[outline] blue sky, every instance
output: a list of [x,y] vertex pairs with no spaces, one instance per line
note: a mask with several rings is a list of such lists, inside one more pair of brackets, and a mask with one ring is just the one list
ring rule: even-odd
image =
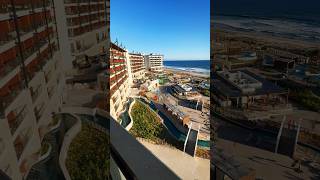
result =
[[114,43],[116,39],[124,45],[130,52],[132,51],[146,53],[159,53],[164,54],[166,60],[206,60],[210,59],[210,0],[111,0],[110,7],[110,23],[111,39]]

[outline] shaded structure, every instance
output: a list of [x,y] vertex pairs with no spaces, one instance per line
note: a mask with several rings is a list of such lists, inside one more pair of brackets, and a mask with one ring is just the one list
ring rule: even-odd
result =
[[294,157],[297,144],[299,135],[300,127],[301,122],[296,123],[296,122],[289,119],[286,119],[286,117],[284,117],[283,121],[282,121],[280,129],[278,134],[276,146],[275,151],[275,153],[278,153],[289,156],[290,157]]
[[175,117],[176,117],[176,119],[182,122],[183,126],[185,126],[189,124],[190,120],[189,116],[185,114],[185,113],[180,110],[175,106],[168,102],[169,101],[164,100],[163,105],[163,107]]
[[[288,90],[283,89],[269,81],[247,70],[240,70],[238,71],[223,71],[213,72],[213,84],[212,88],[213,92],[213,98],[215,102],[224,107],[247,108],[247,109],[256,102],[265,103],[265,104],[288,103]],[[282,99],[281,95],[286,97],[286,99]]]

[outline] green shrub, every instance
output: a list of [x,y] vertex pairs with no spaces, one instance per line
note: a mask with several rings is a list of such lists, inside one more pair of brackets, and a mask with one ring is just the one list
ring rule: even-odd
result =
[[164,128],[160,120],[154,112],[152,111],[145,105],[141,102],[138,101],[133,105],[131,113],[133,120],[133,126],[129,133],[133,134],[135,137],[139,137],[149,139],[155,141],[157,141],[159,137],[164,130]]
[[81,131],[79,133],[71,143],[69,148],[68,155],[66,161],[66,166],[70,175],[72,180],[83,180],[110,179],[109,168],[109,156],[110,152],[109,147],[109,138],[105,133],[98,130],[83,122]]
[[304,90],[302,91],[296,90],[292,92],[291,93],[291,98],[300,103],[305,107],[311,110],[316,111],[320,110],[320,99],[318,97],[314,96],[310,90]]

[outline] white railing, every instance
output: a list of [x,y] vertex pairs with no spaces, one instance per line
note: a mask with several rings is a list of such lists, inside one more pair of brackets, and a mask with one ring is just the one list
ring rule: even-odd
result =
[[133,124],[133,119],[131,115],[131,111],[133,106],[136,101],[134,97],[133,99],[134,99],[132,103],[130,104],[128,112],[129,116],[131,121],[130,122],[127,126],[127,127],[124,128],[128,131],[132,128]]
[[69,173],[66,167],[65,163],[67,156],[69,147],[72,141],[81,130],[81,121],[78,117],[73,114],[70,114],[77,119],[76,123],[68,130],[64,137],[63,143],[61,149],[59,157],[59,163],[62,171],[66,180],[71,180],[70,174]]

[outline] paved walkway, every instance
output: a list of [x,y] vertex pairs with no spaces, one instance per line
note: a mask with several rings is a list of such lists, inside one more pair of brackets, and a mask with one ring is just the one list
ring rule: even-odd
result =
[[143,140],[138,140],[159,159],[182,179],[185,180],[209,180],[210,178],[210,160],[196,157],[194,158],[179,150],[175,149],[175,148],[163,145],[156,145]]
[[[222,149],[224,153],[229,155],[233,157],[240,165],[256,171],[256,178],[269,179],[285,180],[294,179],[300,180],[307,179],[320,179],[319,163],[315,162],[311,162],[311,160],[303,162],[302,169],[303,172],[301,173],[296,172],[292,166],[293,161],[291,158],[256,148],[225,140],[219,138],[216,144],[217,148]],[[299,148],[297,152],[301,151]]]

